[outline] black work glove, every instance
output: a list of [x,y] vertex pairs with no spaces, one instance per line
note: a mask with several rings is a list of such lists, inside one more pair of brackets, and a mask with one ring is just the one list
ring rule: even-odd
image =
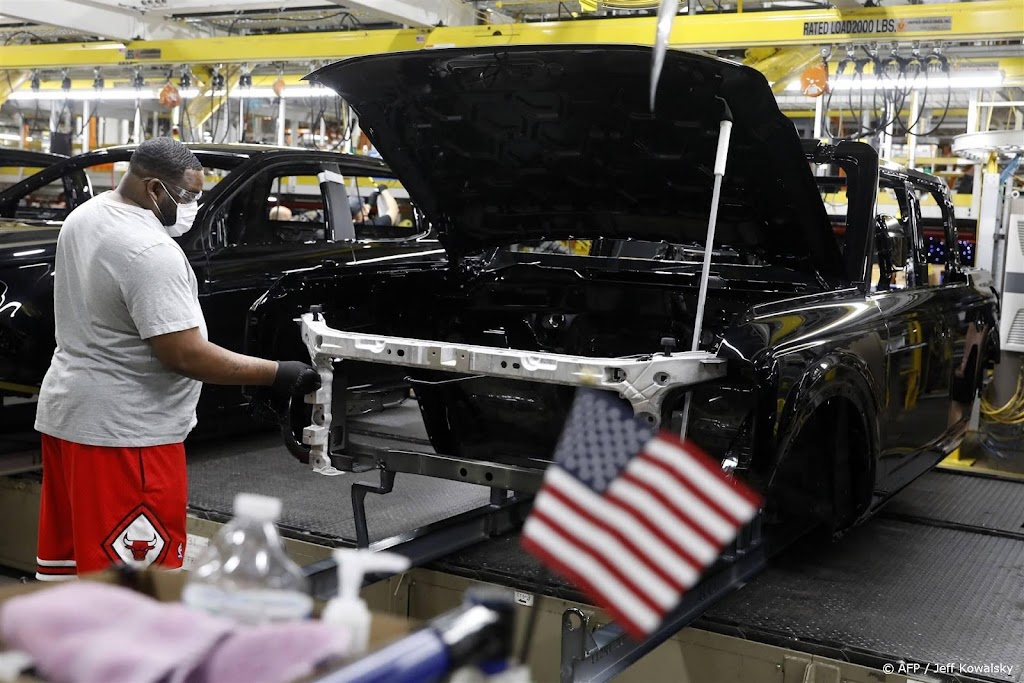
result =
[[311,366],[305,363],[297,361],[279,361],[277,371],[272,386],[274,390],[286,395],[296,397],[311,393],[321,387],[321,380],[318,372]]

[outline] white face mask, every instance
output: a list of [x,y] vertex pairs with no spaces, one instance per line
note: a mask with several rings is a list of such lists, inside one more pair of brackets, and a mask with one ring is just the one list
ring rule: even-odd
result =
[[197,202],[192,202],[187,204],[179,204],[176,208],[176,220],[173,226],[165,226],[167,233],[172,237],[180,237],[189,231],[192,227],[199,208]]

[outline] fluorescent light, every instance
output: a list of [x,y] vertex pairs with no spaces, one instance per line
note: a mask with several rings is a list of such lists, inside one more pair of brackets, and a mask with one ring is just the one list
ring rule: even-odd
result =
[[[285,99],[305,97],[337,97],[336,92],[324,87],[300,86],[287,86],[283,91],[283,96]],[[230,91],[229,97],[234,98],[258,98],[271,99],[278,98],[272,87],[254,87],[245,89],[239,88],[235,88]]]
[[[10,95],[9,99],[24,101],[116,101],[155,100],[159,98],[159,91],[146,89],[141,90],[129,89],[110,89],[101,91],[91,90],[70,90],[66,92],[62,90],[49,90],[36,92],[28,91],[19,91]],[[196,89],[186,89],[179,92],[182,98],[194,98],[200,92]]]
[[[868,90],[910,89],[920,91],[927,89],[933,92],[939,92],[947,89],[981,89],[1002,87],[1004,75],[1000,72],[978,72],[972,75],[959,75],[947,77],[940,75],[933,75],[927,78],[922,76],[917,78],[884,78],[880,80],[872,76],[857,78],[846,76],[831,79],[828,84],[833,91]],[[786,92],[801,92],[801,83],[796,79],[788,84]]]
[[45,249],[34,249],[25,251],[16,252],[11,255],[14,257],[18,257],[29,256],[44,253]]

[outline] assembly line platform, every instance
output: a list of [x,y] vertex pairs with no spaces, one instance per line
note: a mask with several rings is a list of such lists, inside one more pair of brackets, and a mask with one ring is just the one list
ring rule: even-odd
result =
[[[934,664],[963,663],[970,673],[935,680],[1024,682],[1024,481],[937,469],[920,478],[889,503],[880,515],[835,542],[805,539],[772,561],[763,573],[709,611],[695,625],[700,628],[878,669],[889,663],[902,661]],[[350,483],[375,480],[372,473],[322,477],[290,458],[272,433],[190,448],[189,465],[191,506],[195,513],[213,519],[228,518],[234,492],[245,490],[284,498],[283,526],[290,537],[331,545],[350,544],[354,539]],[[488,488],[413,475],[398,475],[393,493],[367,497],[371,542],[401,534],[488,504]],[[581,595],[546,572],[519,548],[517,535],[511,534],[473,545],[429,564],[427,569],[567,600],[583,601]],[[420,440],[412,405],[369,418],[355,430],[374,436],[397,427],[402,440]],[[986,671],[985,665],[1007,665],[1011,671]]]
[[[807,537],[771,560],[758,576],[706,612],[693,626],[704,631],[879,670],[898,662],[965,666],[952,676],[930,674],[909,680],[1024,683],[1024,479],[939,469],[922,476],[886,505],[878,516],[834,542]],[[229,520],[234,494],[245,491],[275,496],[283,499],[282,529],[286,536],[318,550],[356,543],[351,484],[377,480],[373,472],[328,477],[315,473],[289,456],[277,432],[267,431],[213,441],[202,441],[188,446],[190,514],[205,525]],[[369,536],[374,547],[416,539],[439,548],[459,548],[453,538],[463,527],[448,525],[451,519],[466,519],[489,506],[491,489],[471,484],[400,473],[390,494],[366,496]],[[434,555],[423,569],[460,580],[481,581],[580,604],[586,602],[578,592],[544,570],[520,549],[517,534],[511,533],[478,542],[479,532],[470,546]],[[417,408],[411,404],[362,418],[352,425],[351,439],[385,440],[385,433],[398,434],[395,447],[426,447]],[[39,473],[6,477],[0,508],[35,513]],[[34,458],[29,445],[10,443]]]

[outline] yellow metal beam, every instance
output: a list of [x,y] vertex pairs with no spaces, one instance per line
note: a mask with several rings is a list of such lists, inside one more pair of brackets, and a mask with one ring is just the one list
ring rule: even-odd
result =
[[18,89],[21,84],[28,80],[30,73],[28,70],[6,70],[0,78],[0,105],[6,102],[9,96]]
[[772,89],[776,94],[783,92],[793,76],[797,75],[813,64],[821,61],[822,57],[819,47],[798,47],[781,49],[768,56],[763,58],[763,48],[756,48],[749,50],[744,63],[759,70],[772,85]]
[[[670,39],[670,46],[687,49],[709,49],[740,47],[819,45],[876,40],[892,41],[981,39],[981,36],[1017,38],[1024,33],[1024,16],[1018,0],[987,0],[978,2],[929,4],[866,8],[847,12],[832,9],[706,14],[676,17]],[[655,33],[655,17],[546,22],[492,26],[460,27],[438,27],[430,33],[425,46],[578,43],[619,44],[651,44]]]
[[223,75],[225,79],[225,89],[216,93],[208,88],[211,76],[202,78],[207,84],[200,94],[188,101],[186,105],[187,116],[186,120],[193,129],[198,129],[206,123],[228,100],[228,93],[236,88],[241,74],[241,68],[237,66],[230,66],[224,69]]
[[[434,28],[223,37],[172,40],[0,46],[0,64],[12,69],[145,64],[257,63],[338,59],[361,55],[452,46],[488,46],[538,44],[651,44],[655,33],[655,17],[620,18]],[[969,3],[945,3],[876,7],[844,12],[832,9],[703,14],[676,17],[671,37],[672,47],[690,49],[769,46],[776,47],[840,44],[869,41],[907,41],[1019,39],[1024,32],[1024,16],[1018,0],[983,0]]]

